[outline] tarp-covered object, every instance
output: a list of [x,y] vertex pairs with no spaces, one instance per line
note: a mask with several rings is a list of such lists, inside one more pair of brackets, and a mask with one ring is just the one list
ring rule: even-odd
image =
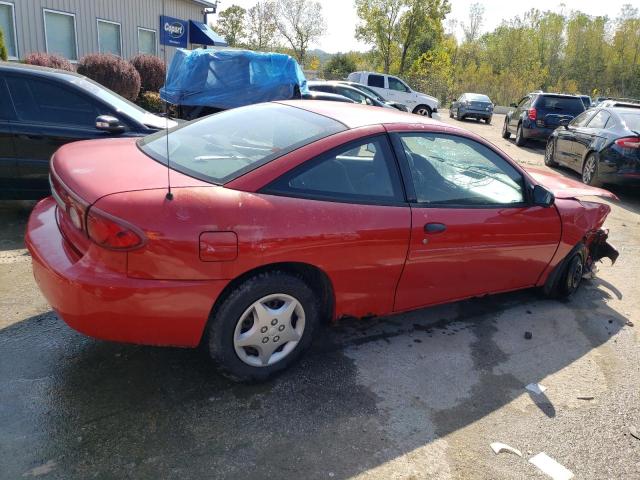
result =
[[266,101],[292,99],[297,89],[301,93],[308,93],[307,82],[299,65],[293,58],[284,54],[257,52],[241,50],[218,50],[204,49],[190,50],[178,49],[168,70],[166,85],[160,89],[161,98],[174,105],[195,106],[204,106],[222,109],[232,108]]

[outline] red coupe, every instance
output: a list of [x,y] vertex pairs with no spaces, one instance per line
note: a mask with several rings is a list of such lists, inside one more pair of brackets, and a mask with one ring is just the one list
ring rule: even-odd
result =
[[223,373],[239,380],[262,380],[289,366],[304,351],[320,322],[345,316],[385,315],[482,295],[538,286],[556,296],[570,295],[597,259],[618,257],[601,227],[610,209],[607,205],[585,201],[577,196],[611,194],[543,171],[525,170],[487,141],[462,129],[398,111],[331,102],[293,101],[254,105],[227,111],[137,140],[126,138],[73,143],[59,149],[50,162],[52,196],[38,203],[30,217],[26,238],[37,283],[53,308],[74,329],[99,339],[155,345],[205,346]]

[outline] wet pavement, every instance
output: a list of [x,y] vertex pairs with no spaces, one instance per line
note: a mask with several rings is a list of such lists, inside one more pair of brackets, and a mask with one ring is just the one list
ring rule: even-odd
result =
[[[618,265],[603,264],[597,279],[586,281],[573,299],[563,302],[549,300],[532,290],[471,300],[381,319],[345,321],[321,330],[312,349],[299,364],[272,382],[256,386],[236,385],[218,376],[202,351],[115,344],[87,338],[69,329],[47,306],[35,287],[20,237],[31,203],[6,201],[0,207],[0,312],[0,479],[39,478],[71,479],[100,478],[257,478],[496,479],[547,478],[526,460],[543,451],[573,472],[578,479],[640,478],[640,441],[629,434],[629,427],[640,429],[639,269],[640,237],[640,194],[624,190],[607,223],[613,243],[622,250]],[[497,115],[492,126],[467,121],[462,124],[488,138],[524,164],[542,164],[542,146],[522,150],[499,138],[500,121]],[[523,451],[523,458],[508,454],[494,455],[488,444],[499,440]],[[548,389],[536,396],[523,387],[537,381]]]

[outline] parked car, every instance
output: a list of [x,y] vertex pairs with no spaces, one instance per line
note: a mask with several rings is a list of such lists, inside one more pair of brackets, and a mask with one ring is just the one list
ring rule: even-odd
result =
[[398,102],[407,106],[408,110],[416,114],[431,117],[433,113],[437,112],[439,104],[437,99],[428,95],[414,91],[402,80],[394,76],[380,73],[362,71],[358,72],[353,72],[348,75],[348,80],[354,82],[362,84],[372,88],[380,94],[386,99],[390,101]]
[[332,101],[346,103],[356,103],[355,101],[349,98],[342,95],[327,92],[315,91],[311,90],[305,93],[302,93],[300,99],[303,100],[309,100]]
[[87,78],[75,73],[42,67],[11,63],[0,63],[0,199],[38,199],[50,195],[49,180],[49,160],[54,151],[64,144],[79,140],[119,137],[142,136],[176,124],[175,122],[150,113],[108,89]]
[[398,102],[391,101],[386,99],[376,91],[374,89],[362,84],[355,82],[341,80],[336,82],[353,87],[358,89],[374,97],[379,101],[387,104],[388,105],[401,111],[408,112],[407,106]]
[[593,105],[593,103],[591,97],[587,95],[582,95],[578,96],[580,97],[584,105],[585,109],[588,109],[592,107]]
[[598,104],[598,107],[625,107],[636,108],[640,107],[640,100],[630,99],[611,99],[613,98],[604,100]]
[[379,100],[373,96],[363,91],[353,87],[336,82],[316,81],[309,81],[308,86],[309,90],[313,92],[323,92],[338,95],[349,98],[355,103],[385,108],[394,108]]
[[580,173],[585,184],[597,186],[603,183],[640,183],[640,104],[634,107],[599,107],[582,113],[565,126],[557,129],[548,140],[545,155],[545,164],[549,166],[563,165]]
[[85,334],[111,341],[189,347],[204,346],[225,375],[241,380],[263,380],[288,367],[308,347],[319,324],[345,316],[385,315],[476,296],[538,286],[550,295],[571,296],[595,261],[606,256],[615,262],[617,254],[601,227],[611,207],[603,203],[576,201],[578,195],[615,195],[541,170],[527,170],[483,139],[467,131],[392,110],[343,103],[284,101],[231,109],[139,140],[122,138],[65,145],[52,158],[53,197],[39,202],[29,218],[26,237],[36,281],[53,309],[73,328]]
[[508,139],[515,132],[515,144],[522,147],[529,140],[542,140],[546,141],[556,128],[563,123],[567,123],[585,110],[584,104],[578,96],[549,93],[541,93],[535,92],[524,97],[516,104],[512,104],[513,110],[509,111],[505,117],[502,132],[503,138]]
[[484,120],[487,124],[491,123],[493,112],[493,104],[488,96],[482,94],[472,93],[464,93],[454,102],[452,104],[450,108],[450,118],[454,117],[459,120],[463,120],[467,118],[473,118],[477,120]]

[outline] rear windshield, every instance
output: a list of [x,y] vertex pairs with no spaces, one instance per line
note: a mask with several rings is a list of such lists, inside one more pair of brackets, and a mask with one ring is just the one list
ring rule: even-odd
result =
[[585,110],[585,107],[582,101],[579,97],[568,97],[543,95],[539,97],[535,104],[536,108],[546,110],[579,113]]
[[484,102],[491,102],[489,97],[485,95],[479,94],[466,94],[465,96],[469,101]]
[[636,113],[628,112],[629,113],[619,113],[618,114],[628,129],[632,130],[636,132],[640,133],[640,112]]
[[229,110],[184,124],[169,131],[168,140],[166,130],[145,137],[137,142],[143,152],[163,164],[167,164],[167,150],[170,155],[170,164],[171,168],[199,179],[217,184],[222,184],[234,179],[249,171],[304,145],[347,129],[344,125],[332,119],[294,107],[277,104],[260,104]]

